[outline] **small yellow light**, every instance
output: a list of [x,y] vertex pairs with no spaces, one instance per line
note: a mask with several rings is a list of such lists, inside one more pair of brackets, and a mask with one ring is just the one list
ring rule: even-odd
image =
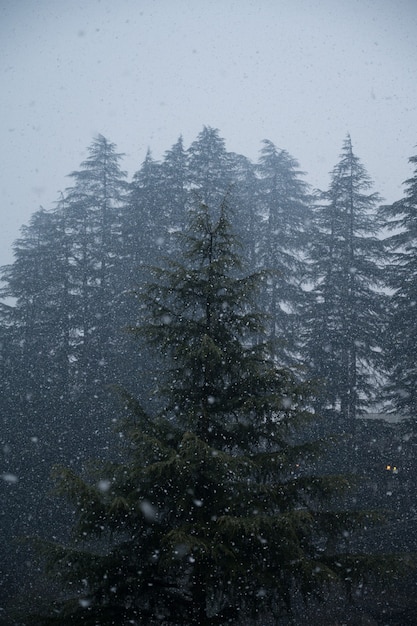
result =
[[387,465],[386,468],[386,470],[389,470],[387,471],[391,470],[391,465]]

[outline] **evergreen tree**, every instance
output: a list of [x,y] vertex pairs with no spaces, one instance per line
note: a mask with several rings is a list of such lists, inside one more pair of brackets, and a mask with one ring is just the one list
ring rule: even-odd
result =
[[161,182],[163,197],[164,220],[166,224],[165,229],[165,239],[172,245],[170,234],[184,228],[186,223],[187,193],[187,155],[183,145],[183,140],[181,136],[176,143],[165,154],[161,169]]
[[353,151],[349,135],[344,143],[340,159],[333,171],[329,190],[321,195],[322,204],[316,207],[313,239],[310,251],[311,264],[311,277],[314,287],[311,293],[311,306],[305,320],[309,333],[306,350],[313,375],[323,383],[318,398],[319,410],[329,409],[336,410],[341,417],[342,423],[348,430],[353,430],[356,415],[371,401],[375,399],[378,377],[382,367],[380,346],[384,320],[385,299],[380,290],[383,285],[383,246],[378,236],[381,223],[376,214],[376,206],[380,199],[377,193],[367,193],[372,185],[364,167]]
[[[120,296],[114,310],[117,315],[117,325],[124,330],[123,335],[119,335],[120,357],[117,370],[120,374],[117,383],[123,385],[135,394],[139,392],[140,387],[149,386],[153,377],[151,362],[151,356],[144,345],[140,353],[126,330],[133,323],[140,323],[141,310],[137,305],[135,293],[139,281],[145,280],[148,275],[148,267],[154,263],[162,251],[168,250],[170,246],[170,223],[174,219],[171,213],[178,204],[179,191],[176,179],[176,168],[167,166],[168,174],[159,162],[155,160],[149,149],[140,168],[134,175],[130,184],[122,217],[122,244],[118,261],[120,272],[118,284]],[[174,152],[181,153],[181,141],[179,143]],[[181,174],[177,172],[179,179]]]
[[417,324],[416,315],[417,289],[417,155],[408,159],[414,168],[414,175],[404,182],[406,186],[404,197],[390,206],[382,207],[382,213],[389,228],[396,232],[385,240],[389,256],[388,283],[393,292],[390,302],[390,312],[388,328],[386,335],[386,363],[389,374],[387,393],[394,409],[408,417],[415,417],[417,408]]
[[[15,457],[15,470],[21,478],[27,478],[27,484],[40,485],[49,475],[48,464],[66,458],[62,437],[68,429],[68,413],[73,397],[71,386],[70,303],[71,294],[68,283],[68,264],[65,225],[59,210],[50,212],[41,209],[33,215],[28,225],[21,228],[21,236],[14,244],[15,262],[1,269],[5,283],[1,294],[12,299],[13,304],[7,307],[6,317],[7,339],[5,345],[10,349],[13,344],[13,358],[8,360],[8,373],[5,377],[4,392],[10,394],[9,403],[12,408],[8,417],[14,424],[12,439]],[[33,438],[42,443],[42,459],[37,459],[34,446],[30,443]],[[18,443],[15,433],[27,433]],[[6,382],[9,377],[13,381],[10,386]]]
[[188,187],[193,192],[194,198],[194,202],[196,197],[200,201],[212,206],[216,206],[220,204],[221,200],[229,190],[232,183],[230,157],[225,148],[225,141],[219,135],[219,131],[210,127],[205,126],[196,139],[191,145],[187,152],[188,160]]
[[13,520],[4,535],[11,561],[10,572],[20,580],[27,578],[26,564],[28,556],[15,539],[29,533],[60,536],[64,526],[62,511],[48,502],[48,478],[53,464],[64,463],[79,466],[98,444],[105,455],[106,429],[102,421],[103,405],[114,400],[105,385],[117,382],[118,355],[122,349],[118,325],[113,316],[117,303],[116,265],[118,258],[120,213],[125,185],[123,172],[117,167],[121,155],[116,154],[114,145],[99,135],[90,147],[88,157],[79,171],[72,174],[75,185],[61,196],[55,208],[49,211],[42,209],[34,213],[29,223],[21,228],[21,235],[14,245],[14,263],[2,269],[3,287],[1,293],[11,303],[0,310],[4,325],[1,349],[3,409],[2,416],[3,467],[16,481],[0,485],[5,489],[3,513],[4,519]]
[[81,165],[81,169],[70,174],[75,184],[66,191],[65,203],[62,208],[65,216],[66,232],[70,245],[68,279],[72,296],[71,314],[72,328],[72,355],[73,369],[76,375],[75,383],[80,393],[86,398],[102,393],[103,387],[113,375],[111,355],[117,351],[118,329],[114,315],[120,291],[123,287],[120,283],[121,272],[119,258],[122,252],[122,216],[127,188],[125,180],[126,173],[121,170],[119,165],[122,155],[116,152],[116,146],[100,135],[89,146],[89,156]]
[[134,175],[129,188],[128,200],[123,219],[123,234],[124,250],[123,254],[125,274],[127,278],[127,287],[131,289],[139,267],[146,263],[152,263],[163,245],[166,233],[166,225],[164,219],[164,199],[161,187],[161,164],[153,159],[151,151],[148,150],[145,159],[140,168]]
[[80,170],[69,175],[76,183],[62,195],[54,211],[40,210],[34,214],[28,226],[22,227],[22,235],[14,245],[15,262],[1,270],[5,285],[1,295],[14,299],[14,305],[9,310],[9,324],[20,336],[16,352],[21,357],[20,378],[22,383],[14,401],[21,406],[21,421],[28,418],[32,431],[44,430],[45,424],[55,424],[49,432],[55,443],[55,453],[62,449],[61,436],[75,426],[77,405],[82,419],[75,430],[80,434],[79,446],[83,444],[81,432],[87,412],[87,399],[103,393],[110,379],[114,382],[114,368],[119,348],[117,323],[114,317],[115,305],[118,298],[120,271],[118,267],[121,234],[120,227],[122,206],[125,188],[124,174],[119,167],[120,155],[116,153],[114,144],[99,135],[89,148],[89,155]]
[[[15,400],[17,404],[25,401],[31,408],[32,421],[38,415],[39,405],[51,391],[50,399],[55,398],[53,381],[57,383],[56,375],[65,376],[65,368],[59,367],[63,363],[50,362],[51,357],[57,356],[58,346],[62,345],[61,326],[58,322],[62,310],[59,302],[62,283],[62,264],[54,256],[62,242],[57,221],[54,215],[41,209],[33,215],[28,226],[22,226],[21,236],[14,244],[15,263],[2,269],[3,279],[5,283],[1,295],[15,299],[15,306],[9,310],[9,325],[19,329],[21,347],[16,350],[21,356],[21,377],[22,385]],[[65,392],[64,384],[61,392]]]
[[[1,431],[2,471],[11,481],[1,481],[2,519],[1,545],[3,574],[0,594],[4,600],[13,603],[12,597],[21,588],[21,581],[27,579],[27,552],[15,539],[29,533],[51,533],[52,520],[45,506],[45,494],[52,463],[69,462],[69,456],[64,453],[62,435],[68,425],[65,418],[69,399],[68,379],[69,371],[66,320],[64,311],[65,287],[64,249],[61,226],[54,212],[47,212],[42,209],[34,213],[28,225],[21,228],[21,235],[14,245],[15,263],[1,269],[5,283],[1,294],[9,298],[9,305],[3,305],[0,310],[2,320],[0,354],[1,380]],[[58,534],[58,510],[56,506],[53,515],[53,525]]]
[[300,311],[304,299],[301,285],[305,276],[305,253],[308,239],[307,232],[310,217],[310,200],[307,184],[301,179],[297,161],[284,150],[279,150],[271,141],[265,140],[257,168],[259,180],[257,201],[259,226],[256,232],[258,239],[258,264],[271,270],[271,274],[266,292],[266,309],[270,316],[270,337],[276,344],[277,353],[281,362],[293,365],[299,354],[298,335],[299,337]]
[[296,437],[297,428],[308,416],[306,391],[297,384],[289,370],[276,367],[265,344],[254,340],[261,332],[262,318],[252,306],[258,277],[244,275],[225,203],[214,216],[204,203],[193,214],[191,227],[183,239],[183,262],[169,261],[164,269],[154,269],[154,281],[143,290],[144,324],[137,332],[152,344],[166,362],[157,391],[166,401],[158,415],[149,415],[134,400],[135,418],[125,428],[127,458],[118,464],[99,469],[86,482],[69,470],[59,471],[61,491],[72,499],[78,514],[75,546],[49,546],[46,551],[52,570],[74,591],[72,600],[66,591],[63,600],[41,624],[81,624],[233,624],[263,623],[271,617],[276,625],[283,616],[292,614],[297,589],[307,599],[310,593],[332,580],[356,580],[364,559],[335,549],[357,518],[326,509],[322,501],[340,482],[333,478],[313,476],[297,464],[307,462],[315,446]]
[[[417,425],[416,421],[417,395],[416,389],[417,379],[416,336],[417,332],[416,312],[417,289],[417,155],[408,159],[414,170],[412,176],[405,181],[405,190],[403,198],[389,206],[380,207],[387,228],[394,232],[385,240],[388,259],[386,274],[388,278],[388,284],[392,291],[389,304],[387,326],[384,343],[387,380],[384,392],[384,398],[390,410],[397,413],[403,418],[398,427],[396,455],[400,456],[398,464],[401,469],[401,484],[403,492],[403,500],[397,504],[397,511],[403,528],[407,528],[406,537],[403,538],[409,551],[414,551],[417,540],[414,494],[416,490],[417,462],[416,448],[417,442]],[[415,585],[415,576],[411,584]]]
[[262,219],[259,213],[257,205],[257,192],[258,188],[257,169],[255,165],[247,158],[239,154],[231,153],[230,157],[232,176],[233,182],[229,190],[230,201],[237,207],[235,221],[235,231],[239,238],[245,251],[245,258],[247,266],[255,271],[259,263],[260,250],[261,228]]

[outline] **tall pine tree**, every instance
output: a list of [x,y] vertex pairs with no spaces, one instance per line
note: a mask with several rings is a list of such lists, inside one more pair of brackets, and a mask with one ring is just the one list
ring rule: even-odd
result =
[[380,199],[377,193],[369,193],[372,184],[363,165],[353,151],[349,135],[344,143],[339,162],[333,170],[329,190],[321,195],[321,203],[316,207],[314,223],[315,228],[310,249],[311,267],[311,278],[314,288],[310,293],[311,303],[305,326],[309,329],[306,350],[312,373],[321,383],[318,399],[319,410],[332,409],[340,415],[343,426],[349,430],[353,431],[356,417],[374,398],[382,365],[381,356],[381,338],[383,330],[385,299],[380,290],[383,285],[383,245],[378,236],[381,225],[376,209]]
[[415,416],[417,409],[417,325],[416,314],[417,292],[417,155],[408,159],[414,168],[413,176],[405,181],[405,193],[402,199],[389,206],[382,207],[382,212],[388,227],[395,232],[386,240],[389,257],[388,276],[388,283],[393,292],[390,304],[390,312],[386,342],[386,362],[389,375],[387,390],[390,401],[395,409],[407,417]]
[[71,315],[72,321],[73,352],[72,357],[79,393],[84,394],[85,399],[97,393],[101,394],[112,370],[111,356],[117,349],[117,324],[114,317],[115,305],[121,289],[120,280],[121,275],[119,258],[122,252],[122,219],[126,190],[125,173],[120,168],[121,154],[116,153],[116,146],[100,134],[89,147],[89,154],[80,169],[69,174],[75,184],[67,190],[63,209],[66,220],[66,232],[70,242],[68,278],[72,295]]
[[188,162],[188,186],[194,195],[194,202],[196,197],[200,201],[213,206],[220,204],[221,200],[228,191],[232,182],[230,163],[230,156],[226,149],[224,139],[219,136],[219,131],[210,127],[205,126],[196,139],[191,145],[187,152]]
[[259,226],[256,231],[258,239],[258,265],[271,270],[266,296],[265,306],[270,316],[270,337],[276,344],[276,350],[281,362],[293,365],[299,356],[300,312],[304,299],[301,286],[306,272],[305,265],[305,254],[308,238],[307,232],[311,217],[310,197],[308,191],[308,186],[301,178],[298,162],[285,150],[279,150],[270,140],[265,140],[257,168],[258,176],[258,188],[257,201]]

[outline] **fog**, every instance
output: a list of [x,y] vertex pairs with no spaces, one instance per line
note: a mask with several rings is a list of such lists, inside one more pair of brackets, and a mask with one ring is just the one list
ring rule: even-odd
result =
[[411,0],[358,0],[346,3],[327,0],[215,2],[120,0],[117,4],[106,0],[55,2],[55,0],[0,2],[1,71],[0,134],[3,151],[0,184],[2,230],[0,264],[12,261],[12,244],[21,226],[40,205],[50,209],[68,183],[67,175],[79,166],[93,137],[99,132],[117,144],[119,151],[126,153],[124,166],[131,176],[139,167],[149,147],[157,159],[182,135],[187,147],[205,124],[220,130],[229,150],[257,159],[262,140],[266,137],[298,159],[311,186],[325,188],[347,131],[351,134],[354,147],[375,183],[375,189],[390,203],[401,196],[402,183],[410,174],[407,158],[413,154],[416,138],[415,127],[417,95],[417,5]]

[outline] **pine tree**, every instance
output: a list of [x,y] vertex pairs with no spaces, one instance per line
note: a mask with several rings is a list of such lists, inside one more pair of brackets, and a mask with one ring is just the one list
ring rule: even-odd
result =
[[387,395],[395,409],[407,417],[415,417],[417,408],[417,323],[416,319],[417,285],[417,155],[408,159],[414,168],[414,175],[405,181],[405,193],[402,199],[389,206],[382,207],[382,214],[389,228],[396,232],[385,240],[389,256],[388,283],[393,292],[390,302],[390,313],[385,345],[386,349],[386,363],[389,376]]
[[168,624],[249,624],[291,615],[296,590],[307,599],[311,593],[334,580],[355,580],[364,561],[361,556],[335,552],[338,537],[343,538],[358,518],[324,508],[323,499],[344,481],[312,475],[298,464],[307,464],[315,446],[296,436],[297,427],[308,418],[306,390],[297,385],[290,371],[275,366],[266,344],[257,342],[263,321],[252,304],[259,276],[244,275],[225,203],[215,215],[203,203],[194,213],[191,225],[183,240],[183,263],[173,260],[163,269],[154,269],[155,281],[143,289],[144,325],[136,331],[156,348],[165,364],[157,391],[165,401],[159,414],[149,415],[131,398],[135,418],[124,427],[126,459],[115,465],[99,468],[86,481],[65,468],[59,472],[61,492],[72,499],[78,515],[74,546],[50,546],[45,550],[51,567],[74,595],[57,604],[50,619],[43,617],[41,624]]
[[122,253],[122,216],[127,188],[125,180],[126,173],[120,169],[120,161],[123,155],[116,152],[116,146],[100,134],[88,148],[89,155],[78,170],[69,174],[74,183],[66,192],[62,209],[65,216],[66,232],[69,242],[69,264],[68,279],[73,296],[71,308],[73,345],[72,358],[77,376],[76,383],[80,392],[87,397],[101,392],[112,369],[110,354],[117,348],[117,326],[114,316],[115,306],[123,286],[120,282],[121,271],[119,259]]
[[414,170],[412,176],[405,181],[405,190],[403,198],[389,206],[381,206],[381,213],[386,225],[393,233],[385,240],[388,259],[387,270],[388,284],[392,291],[389,304],[384,345],[387,380],[384,392],[384,398],[390,410],[396,412],[403,418],[398,429],[397,451],[401,453],[401,474],[405,496],[402,507],[397,506],[403,524],[407,524],[407,545],[410,552],[414,549],[417,533],[414,510],[414,504],[411,494],[415,493],[417,471],[417,424],[416,420],[417,398],[416,386],[417,378],[416,338],[417,334],[416,312],[417,288],[417,155],[408,159]]
[[249,159],[242,155],[234,153],[230,153],[230,160],[232,171],[232,178],[233,182],[229,190],[230,201],[236,206],[235,225],[234,230],[239,238],[245,251],[245,256],[246,264],[252,271],[256,271],[257,267],[261,264],[259,260],[262,218],[259,213],[257,205],[257,193],[258,189],[257,168]]
[[[80,466],[85,457],[96,453],[97,446],[105,456],[106,430],[102,417],[104,404],[113,404],[114,397],[105,386],[118,381],[117,366],[123,358],[122,335],[113,314],[117,307],[119,282],[116,278],[117,272],[120,212],[124,193],[124,174],[117,165],[121,157],[113,145],[100,135],[94,140],[80,169],[71,176],[74,186],[62,194],[53,210],[37,210],[14,243],[14,262],[1,270],[4,285],[0,293],[10,304],[1,308],[4,335],[1,342],[2,376],[2,410],[1,431],[4,471],[16,478],[16,483],[2,482],[3,515],[3,520],[11,520],[1,540],[8,543],[8,563],[12,578],[26,578],[28,554],[16,541],[24,534],[60,535],[67,520],[58,506],[48,506],[48,480],[52,465],[58,463]],[[11,588],[3,591],[11,596]]]
[[266,309],[270,316],[270,337],[276,344],[276,348],[280,361],[292,366],[299,356],[300,309],[305,301],[301,285],[305,277],[305,253],[308,241],[307,232],[311,218],[310,198],[307,184],[302,180],[298,162],[285,151],[278,149],[271,141],[265,140],[257,169],[259,179],[257,201],[259,226],[256,232],[258,239],[258,264],[272,271],[266,292]]
[[166,226],[164,218],[164,199],[161,187],[161,164],[154,159],[149,149],[140,168],[134,175],[129,187],[129,192],[127,204],[123,219],[124,268],[127,279],[127,287],[131,289],[139,267],[144,264],[153,262],[162,247],[166,233]]
[[75,184],[62,195],[53,211],[38,210],[32,217],[14,246],[15,262],[1,270],[5,285],[1,294],[16,301],[9,313],[9,323],[20,336],[16,352],[21,355],[20,377],[22,384],[14,401],[21,404],[21,420],[29,418],[31,430],[40,431],[48,422],[56,450],[62,450],[61,437],[72,425],[79,435],[78,448],[89,443],[80,435],[88,409],[89,398],[93,398],[97,407],[96,395],[107,396],[105,385],[115,380],[120,347],[119,330],[114,314],[123,287],[120,280],[121,230],[121,214],[126,186],[124,173],[119,166],[121,156],[106,138],[98,136],[88,149],[88,156],[79,170],[70,175]]
[[181,230],[185,227],[186,219],[187,197],[187,155],[184,149],[182,136],[180,137],[170,150],[166,151],[161,169],[161,186],[162,188],[165,225],[165,238],[171,244],[170,237],[170,233]]
[[210,127],[205,126],[196,139],[191,145],[187,152],[188,160],[187,168],[188,170],[188,188],[193,191],[194,197],[210,206],[217,206],[228,191],[233,181],[231,176],[230,157],[229,153],[226,151],[225,142],[219,135],[219,131]]
[[310,332],[306,350],[313,374],[322,384],[318,399],[319,410],[330,409],[338,411],[344,428],[353,431],[356,415],[375,399],[378,379],[382,367],[380,346],[384,320],[385,299],[380,290],[383,285],[383,247],[378,235],[381,223],[377,216],[376,207],[380,199],[377,193],[367,193],[372,185],[364,167],[353,151],[349,135],[344,143],[339,163],[334,168],[329,190],[321,195],[322,204],[316,207],[314,224],[315,228],[310,249],[311,277],[314,287],[311,293],[311,307],[305,323]]
[[[30,406],[31,421],[39,428],[44,418],[57,410],[60,396],[68,397],[68,351],[66,351],[67,333],[65,322],[65,273],[68,269],[65,265],[63,256],[65,248],[62,229],[56,214],[42,209],[34,213],[28,225],[21,228],[21,236],[14,244],[15,263],[1,269],[4,283],[2,295],[14,299],[14,306],[9,309],[9,326],[19,333],[19,343],[16,347],[16,351],[21,357],[20,370],[21,386],[14,400],[17,404]],[[49,407],[45,402],[45,396],[49,396]]]
[[[11,482],[4,480],[0,486],[2,503],[1,518],[2,532],[0,549],[2,553],[2,582],[0,594],[4,602],[13,605],[13,597],[21,588],[21,582],[27,575],[28,552],[17,540],[27,533],[51,533],[51,516],[44,503],[52,463],[69,462],[71,456],[63,451],[62,436],[68,426],[66,419],[69,402],[69,366],[68,337],[66,325],[64,247],[60,221],[55,213],[41,209],[34,213],[28,225],[21,228],[21,235],[14,245],[15,263],[1,269],[5,283],[1,294],[11,299],[0,310],[2,322],[0,346],[1,388],[0,400],[1,404],[1,443],[3,476],[10,476]],[[56,506],[53,515],[53,526],[58,535],[59,511]]]

